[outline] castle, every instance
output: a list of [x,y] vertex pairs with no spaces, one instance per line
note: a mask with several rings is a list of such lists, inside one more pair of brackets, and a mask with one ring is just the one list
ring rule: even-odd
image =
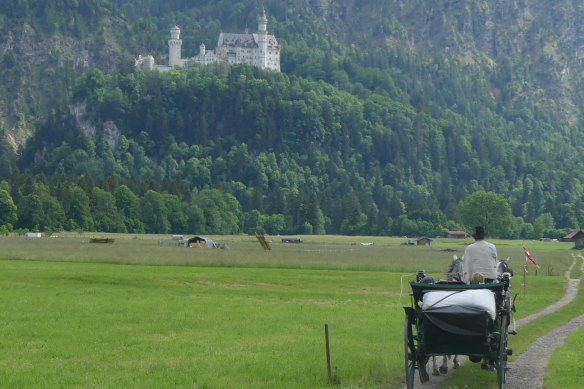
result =
[[229,33],[220,33],[215,50],[206,50],[206,46],[202,42],[198,56],[190,58],[182,58],[181,50],[182,42],[180,38],[180,30],[178,26],[172,27],[170,31],[168,65],[156,65],[154,59],[151,55],[144,57],[140,55],[135,64],[137,69],[152,69],[166,71],[178,67],[186,67],[193,63],[199,63],[208,64],[222,62],[232,64],[247,64],[264,69],[280,71],[280,47],[274,35],[268,34],[265,10],[264,9],[258,19],[258,32],[241,34]]

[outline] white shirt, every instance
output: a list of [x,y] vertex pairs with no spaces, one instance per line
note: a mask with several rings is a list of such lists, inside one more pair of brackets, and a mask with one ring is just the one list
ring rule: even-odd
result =
[[463,265],[464,272],[463,277],[464,281],[468,284],[475,273],[481,274],[484,278],[497,279],[497,267],[498,263],[497,256],[497,251],[495,245],[484,240],[479,240],[470,245],[465,249]]

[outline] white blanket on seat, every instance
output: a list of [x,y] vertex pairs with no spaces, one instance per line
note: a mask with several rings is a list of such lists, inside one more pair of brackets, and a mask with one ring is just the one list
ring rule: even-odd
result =
[[487,289],[471,289],[473,290],[451,291],[430,291],[425,293],[421,305],[422,311],[434,307],[460,306],[478,308],[486,311],[494,321],[496,317],[496,307],[495,298],[493,292]]

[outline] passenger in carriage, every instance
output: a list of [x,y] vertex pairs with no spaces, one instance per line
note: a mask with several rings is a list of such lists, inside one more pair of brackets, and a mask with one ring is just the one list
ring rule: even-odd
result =
[[495,245],[485,240],[487,233],[482,226],[477,226],[473,235],[475,242],[466,247],[463,259],[463,267],[464,271],[463,275],[463,279],[467,284],[476,283],[491,283],[497,281],[497,267],[498,265],[497,250]]
[[[475,242],[466,247],[463,259],[463,279],[467,284],[488,283],[497,282],[498,273],[497,268],[499,264],[497,250],[495,245],[485,240],[487,233],[483,226],[477,226],[473,235]],[[470,355],[469,359],[473,362],[477,363],[482,361],[481,368],[485,370],[494,370],[494,364],[486,359]]]

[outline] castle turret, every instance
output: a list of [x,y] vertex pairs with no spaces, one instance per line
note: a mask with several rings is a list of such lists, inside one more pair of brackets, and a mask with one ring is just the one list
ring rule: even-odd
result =
[[152,55],[151,55],[144,57],[143,68],[146,69],[152,70],[154,67],[155,61]]
[[154,58],[151,55],[143,57],[144,56],[140,55],[139,56],[135,63],[135,67],[138,69],[146,69],[151,70],[154,68],[155,62]]
[[265,13],[265,9],[262,9],[262,13],[258,19],[258,41],[259,55],[258,62],[257,66],[261,68],[266,68],[267,62],[267,18]]
[[203,60],[205,56],[206,52],[206,47],[204,43],[201,43],[200,47],[200,51],[199,56],[201,60]]
[[171,38],[168,42],[169,48],[169,66],[172,67],[178,66],[182,66],[181,51],[182,41],[180,38],[180,30],[178,26],[175,26],[170,29]]
[[259,33],[267,34],[267,18],[265,13],[265,9],[262,9],[262,15],[259,16],[258,21],[258,29]]

